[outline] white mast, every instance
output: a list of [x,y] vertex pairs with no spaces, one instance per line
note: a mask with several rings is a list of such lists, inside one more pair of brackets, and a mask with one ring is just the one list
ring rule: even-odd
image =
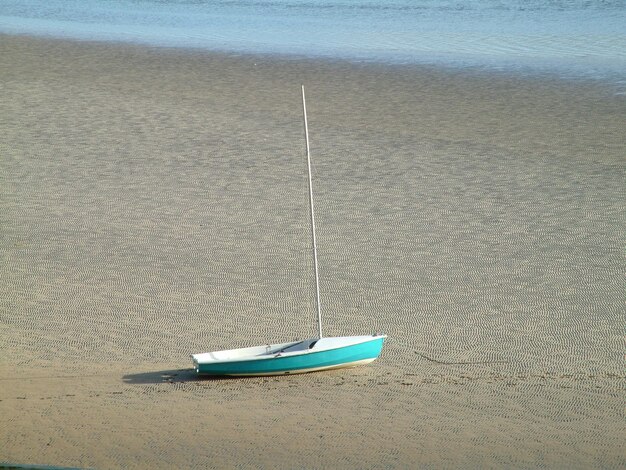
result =
[[322,338],[321,306],[320,305],[319,277],[317,256],[316,237],[313,199],[310,152],[306,106],[304,87],[302,84],[302,98],[306,147],[306,151],[308,170],[308,176],[309,198],[311,224],[313,251],[315,277],[316,293],[316,302],[318,321],[318,330],[319,338]]

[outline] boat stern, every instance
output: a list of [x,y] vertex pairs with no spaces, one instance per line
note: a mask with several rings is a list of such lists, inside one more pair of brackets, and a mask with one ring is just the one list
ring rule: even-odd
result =
[[195,354],[191,354],[190,356],[192,360],[193,366],[193,368],[197,374],[200,370],[198,360]]

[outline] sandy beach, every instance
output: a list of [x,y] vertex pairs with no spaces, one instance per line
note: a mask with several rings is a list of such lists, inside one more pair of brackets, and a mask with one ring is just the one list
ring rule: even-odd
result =
[[[224,55],[170,49],[0,36],[0,462],[96,468],[625,468],[624,257],[626,149],[626,96],[601,83],[450,69]],[[197,379],[191,370],[190,353],[309,338],[316,335],[300,84],[307,86],[325,333],[330,336],[384,333],[390,336],[379,360],[366,367],[278,378]]]

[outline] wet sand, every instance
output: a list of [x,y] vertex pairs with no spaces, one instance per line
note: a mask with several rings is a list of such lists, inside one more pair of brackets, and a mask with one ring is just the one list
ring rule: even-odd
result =
[[[481,72],[238,56],[0,36],[0,371],[0,462],[103,468],[411,468],[418,467],[624,468],[624,307],[623,298],[626,149],[626,98],[603,84]],[[279,378],[195,379],[188,354],[316,336],[299,83],[306,84],[312,147],[325,334],[332,336],[384,332],[390,336],[379,360],[366,367]]]

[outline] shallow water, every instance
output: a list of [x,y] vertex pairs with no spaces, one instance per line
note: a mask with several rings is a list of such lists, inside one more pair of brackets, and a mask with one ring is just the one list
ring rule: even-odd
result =
[[623,1],[422,0],[78,0],[4,0],[0,6],[0,32],[59,36],[72,38],[137,42],[162,46],[189,47],[231,52],[281,54],[401,63],[422,63],[485,67],[491,69],[525,71],[551,71],[563,76],[608,79],[618,82],[626,77],[626,7]]

